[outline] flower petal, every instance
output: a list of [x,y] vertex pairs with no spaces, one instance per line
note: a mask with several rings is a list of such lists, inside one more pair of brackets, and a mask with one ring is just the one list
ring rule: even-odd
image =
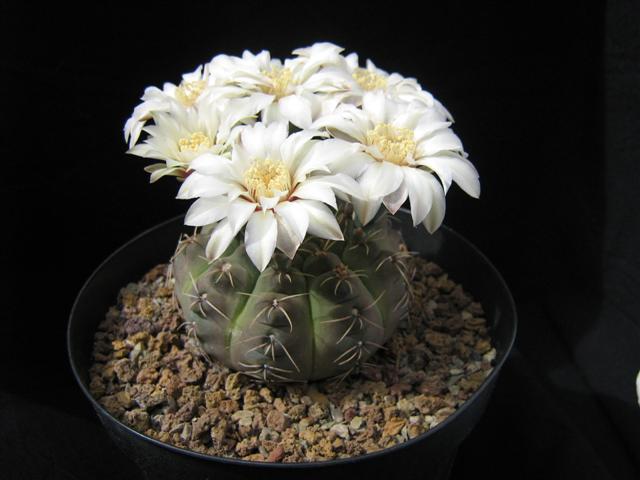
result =
[[276,247],[285,254],[288,258],[293,259],[299,247],[301,242],[299,242],[296,236],[289,230],[287,225],[281,223],[279,218],[277,218],[278,222],[277,238],[276,243]]
[[290,95],[280,99],[278,103],[279,103],[280,114],[295,126],[302,129],[306,129],[310,127],[312,122],[312,109],[310,101],[303,97],[298,95]]
[[139,120],[132,117],[126,121],[124,129],[125,141],[128,141],[129,147],[133,147],[138,140],[144,126],[144,121]]
[[403,167],[404,183],[406,184],[409,196],[413,225],[416,226],[424,220],[432,206],[431,179],[435,180],[432,175],[418,168]]
[[227,216],[234,235],[238,233],[241,228],[245,225],[252,213],[256,210],[257,204],[248,201],[242,198],[237,198],[229,204],[228,212]]
[[227,215],[229,204],[228,198],[224,196],[217,196],[219,197],[207,198],[199,198],[192,204],[187,213],[184,221],[185,225],[196,226],[201,226],[216,223]]
[[382,202],[382,197],[377,197],[367,200],[363,200],[356,198],[352,198],[352,203],[357,216],[363,225],[367,225],[375,216],[379,209]]
[[308,174],[315,171],[320,171],[328,173],[331,171],[326,164],[326,159],[312,153],[313,150],[302,158],[293,175],[293,185],[303,182]]
[[243,156],[247,156],[253,158],[266,158],[267,154],[264,147],[265,143],[266,128],[263,123],[258,123],[251,127],[243,128],[240,137],[241,144],[243,148]]
[[309,224],[309,216],[305,208],[297,201],[292,202],[286,201],[277,205],[274,210],[279,223],[286,224],[289,230],[291,230],[300,241],[304,240]]
[[283,116],[280,110],[279,102],[274,102],[269,105],[262,110],[260,118],[261,122],[265,124],[282,123],[289,123],[288,119]]
[[191,161],[189,165],[189,168],[205,175],[218,175],[227,173],[230,161],[228,158],[222,156],[209,153],[205,153],[200,155]]
[[413,129],[414,131],[414,141],[420,143],[430,135],[437,131],[448,129],[451,124],[440,112],[433,108],[430,108],[423,111],[418,123]]
[[243,128],[241,135],[241,141],[243,146],[246,150],[250,157],[263,159],[268,158],[274,160],[280,160],[280,146],[288,135],[288,126],[287,122],[274,122],[267,125],[261,123],[257,123],[251,127]]
[[179,176],[184,173],[184,169],[180,167],[167,167],[163,164],[155,164],[147,167],[146,166],[144,170],[151,174],[150,177],[150,183],[154,183],[164,176]]
[[260,196],[258,200],[259,200],[260,207],[264,210],[272,209],[280,202],[280,198],[288,192],[275,192],[274,191],[275,195],[271,197],[264,196]]
[[224,253],[235,236],[227,219],[222,219],[212,232],[208,242],[207,243],[205,251],[207,258],[214,260],[220,257]]
[[450,129],[436,131],[434,134],[419,142],[416,147],[415,159],[436,154],[445,151],[462,151],[463,149],[462,143],[455,133]]
[[271,210],[254,212],[249,219],[245,231],[245,246],[247,254],[259,271],[263,271],[270,261],[276,246],[278,231],[278,226],[274,215]]
[[432,176],[430,181],[432,185],[431,191],[432,195],[432,205],[427,216],[422,223],[429,232],[432,233],[438,229],[442,223],[445,215],[446,206],[445,201],[445,195],[441,184]]
[[295,172],[302,160],[306,158],[310,148],[318,142],[312,141],[314,137],[324,135],[322,132],[313,130],[302,130],[291,135],[280,145],[281,158],[282,160],[291,172]]
[[181,199],[189,199],[197,197],[213,197],[224,194],[229,191],[230,185],[226,182],[221,181],[211,176],[203,175],[197,172],[192,172],[185,180],[182,184],[177,194],[176,198]]
[[480,188],[479,175],[475,167],[467,159],[457,155],[451,154],[426,157],[417,161],[416,163],[427,167],[433,170],[438,176],[443,183],[445,194],[448,190],[452,181],[455,181],[465,193],[475,198],[479,198],[480,194]]
[[164,159],[168,157],[159,152],[155,151],[148,141],[147,143],[142,143],[134,146],[127,150],[127,154],[135,155],[141,157],[145,157],[150,158],[161,157],[157,159]]
[[370,164],[364,172],[358,179],[358,182],[362,188],[364,198],[369,199],[376,197],[383,197],[395,191],[400,185],[403,179],[402,168],[386,161],[375,161]]
[[396,191],[391,193],[383,198],[383,202],[385,206],[392,215],[396,213],[399,208],[403,205],[407,198],[408,194],[408,189],[405,181],[403,181],[400,186]]
[[363,198],[364,196],[360,184],[351,177],[341,173],[337,173],[333,175],[323,175],[309,178],[305,183],[311,183],[315,185],[324,185],[354,197]]
[[327,42],[320,42],[308,47],[294,50],[293,53],[302,57],[307,57],[306,61],[302,63],[302,70],[300,73],[300,80],[305,80],[316,70],[323,65],[334,64],[339,62],[341,58],[339,54],[343,49],[342,48]]
[[281,160],[280,148],[283,142],[285,141],[289,134],[289,124],[285,121],[273,123],[267,126],[267,136],[265,139],[265,143],[267,154],[267,158],[274,160]]
[[337,208],[335,195],[330,186],[319,181],[314,181],[311,179],[299,185],[293,193],[293,196],[301,199],[316,200],[332,206],[334,209]]
[[301,199],[294,202],[304,208],[309,218],[308,232],[321,238],[333,240],[343,240],[343,235],[333,212],[323,203],[312,200],[305,200]]
[[361,143],[366,143],[366,133],[372,126],[370,121],[365,114],[354,106],[342,104],[331,114],[325,115],[317,119],[311,126],[315,129],[326,128],[335,133],[335,130],[342,133],[346,136]]
[[387,100],[383,91],[376,91],[366,92],[363,96],[363,102],[362,109],[368,116],[371,121],[375,124],[386,123],[387,117]]
[[277,248],[284,252],[289,258],[293,258],[304,238],[308,227],[309,219],[305,210],[294,202],[282,202],[275,210],[278,227]]
[[276,97],[260,93],[254,93],[248,97],[231,99],[225,109],[225,114],[222,118],[222,122],[218,131],[218,141],[224,142],[229,138],[232,128],[237,124],[255,117],[258,113],[272,103]]
[[343,173],[353,178],[360,176],[367,166],[374,161],[370,156],[362,152],[360,144],[339,139],[332,138],[318,142],[313,146],[313,154],[325,160],[332,172]]

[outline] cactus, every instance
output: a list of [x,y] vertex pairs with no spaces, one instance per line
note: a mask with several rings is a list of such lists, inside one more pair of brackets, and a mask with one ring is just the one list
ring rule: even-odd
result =
[[[341,47],[325,42],[294,50],[292,59],[278,60],[265,51],[255,55],[246,50],[241,58],[221,54],[184,76],[178,86],[167,82],[162,89],[149,87],[123,128],[130,154],[161,161],[147,167],[152,183],[164,176],[179,177],[178,200],[194,200],[185,217],[185,224],[202,229],[181,239],[172,261],[176,298],[203,351],[231,368],[268,381],[306,381],[332,377],[343,378],[366,364],[368,358],[388,339],[407,312],[411,287],[410,257],[399,232],[391,228],[391,218],[408,201],[414,227],[422,224],[430,234],[437,230],[445,217],[445,195],[454,182],[475,199],[480,195],[479,176],[452,127],[450,112],[415,80],[378,69],[370,62],[362,69],[355,54],[343,56]],[[347,202],[338,207],[337,198]]]
[[210,229],[206,228],[180,242],[172,261],[176,295],[186,321],[192,324],[203,351],[231,368],[268,382],[307,381],[332,377],[343,378],[365,365],[367,360],[393,333],[401,319],[407,315],[411,273],[405,261],[410,254],[405,247],[400,232],[391,226],[391,217],[382,213],[372,222],[363,227],[352,213],[351,205],[343,204],[337,214],[345,238],[345,242],[327,241],[309,235],[292,260],[277,252],[265,270],[260,273],[249,259],[239,235],[220,258],[211,261],[206,258],[204,250]]

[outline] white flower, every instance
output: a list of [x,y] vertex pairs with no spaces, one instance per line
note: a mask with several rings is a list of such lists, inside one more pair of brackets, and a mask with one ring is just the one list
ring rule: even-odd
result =
[[342,174],[330,174],[327,165],[333,159],[330,150],[323,146],[325,141],[316,139],[320,132],[305,130],[289,135],[287,122],[275,122],[268,125],[260,123],[243,128],[232,150],[232,160],[206,154],[192,161],[191,167],[194,171],[186,178],[177,196],[184,199],[199,197],[189,209],[185,221],[187,225],[200,226],[216,223],[206,247],[206,255],[213,260],[220,257],[241,228],[246,225],[244,238],[247,254],[260,272],[267,266],[276,247],[292,259],[307,233],[326,239],[342,240],[342,234],[334,215],[327,205],[336,208],[335,188],[356,196],[360,195],[358,184],[349,176]]
[[404,102],[421,102],[425,107],[434,108],[451,120],[451,116],[444,106],[427,91],[423,89],[416,79],[404,77],[397,73],[389,73],[377,67],[372,61],[368,59],[364,68],[359,66],[359,59],[357,53],[351,53],[345,57],[341,66],[352,80],[350,90],[342,95],[341,101],[361,105],[363,96],[366,92],[382,91],[388,96]]
[[193,160],[203,154],[223,155],[228,152],[233,136],[234,127],[245,122],[252,121],[258,111],[271,101],[267,95],[255,95],[250,98],[219,101],[215,103],[211,102],[203,102],[196,107],[186,109],[171,103],[165,110],[149,112],[154,124],[145,126],[142,130],[149,134],[144,142],[133,146],[128,153],[143,157],[162,160],[165,162],[148,166],[144,169],[151,173],[151,183],[166,175],[184,176]]
[[[241,57],[218,55],[203,67],[184,75],[179,86],[167,82],[162,89],[149,87],[123,129],[130,146],[129,153],[162,161],[147,167],[152,182],[168,174],[184,179],[177,198],[196,199],[187,214],[185,224],[196,226],[213,225],[205,254],[212,260],[220,257],[243,228],[246,253],[261,272],[268,264],[276,247],[292,259],[307,233],[326,239],[342,240],[342,234],[331,207],[336,208],[336,196],[352,204],[362,223],[370,223],[382,204],[393,214],[409,198],[414,226],[421,222],[431,233],[439,227],[445,214],[445,195],[453,181],[471,196],[479,197],[480,189],[477,172],[469,161],[457,136],[451,131],[451,114],[414,79],[378,69],[370,60],[361,68],[356,54],[341,56],[342,48],[327,42],[293,51],[294,58],[279,61],[265,51],[255,54],[245,51]],[[289,124],[301,130],[289,135]],[[138,144],[142,132],[148,135]]]
[[189,109],[200,104],[207,96],[210,77],[207,67],[199,66],[195,71],[183,75],[181,83],[177,85],[168,82],[164,84],[162,90],[156,87],[148,87],[141,98],[143,102],[135,108],[132,115],[126,122],[124,128],[125,141],[129,142],[129,146],[133,147],[137,142],[145,124],[155,112],[164,112],[173,109]]
[[238,96],[249,96],[258,93],[271,95],[273,101],[262,113],[262,120],[267,123],[274,121],[288,120],[298,128],[309,128],[313,120],[323,114],[323,96],[337,91],[341,91],[349,86],[350,79],[344,70],[338,69],[326,73],[321,67],[338,64],[343,61],[340,54],[341,48],[329,43],[317,43],[309,47],[293,51],[296,57],[283,62],[278,59],[272,59],[269,51],[263,51],[256,55],[245,50],[241,58],[224,55],[214,57],[207,68],[216,79],[218,86],[214,88],[215,95],[231,97]]
[[[407,103],[388,98],[382,90],[364,93],[362,108],[346,104],[340,105],[334,113],[319,119],[314,125],[315,129],[325,127],[338,138],[333,140],[334,154],[330,167],[335,171],[347,173],[356,178],[362,189],[363,199],[353,198],[353,205],[361,221],[365,224],[372,220],[382,202],[392,214],[409,198],[414,226],[421,223],[432,233],[441,225],[445,211],[445,195],[453,180],[468,194],[476,198],[481,194],[477,171],[467,159],[461,142],[450,128],[451,123],[437,108],[427,108],[420,102]],[[354,143],[358,147],[359,153],[353,154]]]

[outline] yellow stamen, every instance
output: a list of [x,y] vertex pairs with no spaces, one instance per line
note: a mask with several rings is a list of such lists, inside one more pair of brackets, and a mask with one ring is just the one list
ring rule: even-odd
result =
[[193,106],[196,101],[206,86],[206,81],[202,80],[186,81],[183,80],[180,84],[175,93],[176,98],[187,107]]
[[272,69],[263,73],[271,81],[270,85],[262,87],[263,92],[272,95],[274,95],[279,98],[286,96],[288,88],[292,78],[292,71],[288,68],[273,67]]
[[363,68],[356,68],[352,74],[353,77],[359,85],[363,90],[368,91],[379,89],[384,89],[387,85],[387,79],[383,76],[373,71],[368,70]]
[[262,160],[256,160],[251,167],[246,170],[244,174],[245,185],[254,199],[257,200],[261,197],[273,197],[289,190],[291,185],[291,180],[289,171],[282,161]]
[[195,152],[203,148],[210,148],[212,145],[211,139],[202,132],[198,131],[193,133],[188,137],[180,138],[178,142],[179,149],[181,152],[188,151]]
[[374,129],[367,132],[366,137],[368,144],[377,148],[384,158],[379,160],[385,160],[398,165],[407,165],[407,156],[411,155],[415,152],[416,144],[414,140],[414,134],[412,130],[395,126],[384,123],[376,125]]

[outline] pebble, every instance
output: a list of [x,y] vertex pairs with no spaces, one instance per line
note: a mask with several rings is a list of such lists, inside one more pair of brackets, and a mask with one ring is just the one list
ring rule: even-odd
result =
[[300,404],[296,404],[289,409],[288,413],[289,417],[293,420],[299,420],[305,416],[307,410],[305,405]]
[[281,398],[276,398],[273,403],[273,404],[277,411],[284,412],[287,410],[287,406],[283,401]]
[[419,416],[410,416],[409,419],[409,423],[412,425],[417,425],[421,423],[421,417]]
[[313,386],[309,388],[308,395],[312,401],[321,405],[322,406],[326,406],[329,404],[329,400],[327,396],[324,394],[319,392],[315,386]]
[[383,437],[387,437],[397,435],[405,425],[406,421],[402,418],[392,418],[385,423],[382,434]]
[[415,410],[415,406],[413,402],[412,403],[409,399],[403,398],[398,401],[396,405],[398,409],[406,413],[410,412],[414,410]]
[[330,431],[335,433],[335,434],[341,438],[345,439],[349,439],[349,428],[345,425],[341,423],[335,423],[330,429]]
[[342,422],[344,419],[344,417],[341,409],[335,406],[334,404],[330,403],[329,406],[332,419],[337,422]]
[[363,417],[359,416],[355,416],[350,422],[349,426],[354,430],[359,430],[362,426],[364,422],[364,421]]
[[128,358],[132,361],[130,362],[136,363],[144,348],[143,343],[139,342],[135,344],[135,346],[131,351]]
[[269,462],[279,462],[284,458],[285,454],[285,453],[284,449],[282,445],[277,445],[269,454],[267,458],[268,463]]
[[308,418],[304,418],[298,422],[298,430],[301,431],[305,430],[310,424],[310,420]]
[[277,410],[271,410],[268,414],[266,418],[266,423],[268,427],[274,430],[279,432],[283,432],[286,428],[288,424],[288,420],[283,413]]
[[252,424],[253,416],[253,412],[248,410],[240,410],[235,412],[231,416],[232,420],[236,421],[239,425],[244,426],[249,426]]
[[137,371],[134,369],[132,361],[128,358],[122,358],[114,363],[113,369],[119,381],[123,383],[129,383],[136,377]]
[[495,348],[492,348],[492,349],[485,353],[482,358],[484,362],[490,363],[494,361],[496,357],[496,352]]
[[308,413],[311,418],[316,421],[326,417],[327,413],[325,409],[320,405],[316,403],[313,403],[308,409]]
[[273,403],[273,398],[272,393],[270,389],[265,387],[261,387],[263,388],[260,388],[259,393],[260,397],[265,401],[269,403]]
[[269,428],[264,427],[261,431],[259,435],[259,440],[263,442],[268,441],[278,440],[280,436],[279,433]]
[[191,439],[192,429],[192,428],[191,424],[187,423],[186,423],[183,428],[181,434],[180,432],[180,437],[183,442],[186,442]]

